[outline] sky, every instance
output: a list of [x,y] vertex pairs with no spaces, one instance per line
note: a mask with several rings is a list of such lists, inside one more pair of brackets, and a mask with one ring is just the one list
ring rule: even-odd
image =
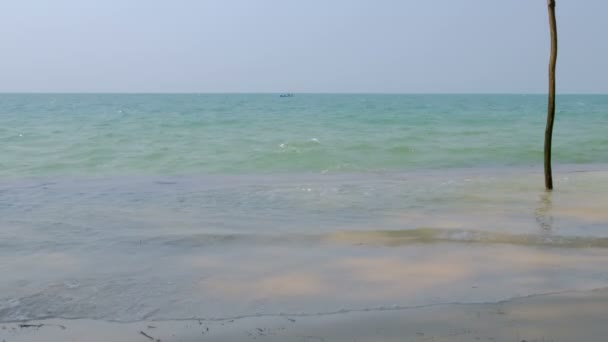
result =
[[[549,38],[546,0],[220,0],[0,0],[0,92],[180,92],[209,93],[256,92],[361,93],[546,93]],[[608,0],[557,0],[557,16],[560,45],[557,76],[557,93],[608,93],[608,40],[604,37],[608,32]]]

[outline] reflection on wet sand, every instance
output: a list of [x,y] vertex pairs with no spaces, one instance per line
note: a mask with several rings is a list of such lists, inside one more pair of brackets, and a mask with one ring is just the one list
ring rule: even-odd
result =
[[442,287],[452,283],[462,282],[474,275],[474,270],[469,266],[472,260],[463,255],[449,258],[440,256],[436,257],[422,258],[418,260],[404,260],[396,257],[390,258],[384,257],[368,258],[370,257],[346,258],[333,262],[330,267],[341,274],[358,286],[350,286],[354,288],[360,288],[356,296],[372,299],[398,297],[406,295],[416,295],[436,287]]
[[[202,281],[200,285],[205,294],[233,300],[254,302],[258,300],[271,298],[278,302],[288,299],[296,302],[313,300],[362,304],[370,302],[401,302],[405,299],[415,303],[421,303],[439,295],[448,294],[451,299],[475,298],[479,300],[503,298],[505,288],[518,293],[534,293],[559,290],[575,287],[592,288],[604,286],[608,280],[608,253],[601,249],[590,249],[583,252],[558,249],[540,249],[520,246],[500,245],[493,246],[473,245],[466,249],[456,244],[441,243],[433,245],[412,245],[407,248],[367,255],[353,253],[349,256],[339,254],[320,256],[322,263],[312,260],[291,263],[278,259],[272,261],[262,256],[241,261],[237,264],[227,259],[224,265],[232,265],[228,269],[214,270],[222,273],[211,279]],[[604,278],[594,278],[588,275],[604,272]]]
[[205,286],[213,292],[220,293],[230,296],[247,293],[262,297],[276,296],[287,297],[313,296],[328,292],[328,283],[322,279],[320,275],[312,273],[287,273],[263,277],[256,277],[254,276],[249,279],[236,278],[230,279],[222,278],[210,281]]
[[538,223],[541,230],[541,232],[546,232],[552,230],[553,221],[553,217],[551,212],[552,206],[552,191],[545,191],[540,197],[540,205],[535,211],[536,222]]
[[[608,191],[607,172],[581,172],[568,174],[560,180],[560,185],[554,192],[547,192],[538,185],[542,182],[542,177],[537,179],[528,174],[518,178],[514,176],[495,179],[481,177],[461,184],[422,203],[420,208],[412,208],[393,214],[382,224],[377,225],[383,229],[389,228],[395,230],[424,227],[502,232],[513,234],[538,232],[539,225],[543,234],[548,232],[571,235],[589,235],[608,237],[608,230],[602,228],[608,227],[608,199],[606,195]],[[597,229],[586,229],[593,224]]]

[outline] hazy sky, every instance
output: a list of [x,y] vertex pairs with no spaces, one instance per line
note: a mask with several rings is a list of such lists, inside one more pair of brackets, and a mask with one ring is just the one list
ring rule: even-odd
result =
[[[395,92],[399,93],[486,92],[518,93],[545,92],[549,42],[546,0],[168,0],[2,0],[0,15],[0,92]],[[608,19],[608,0],[557,0],[560,53],[558,61],[558,92],[581,92],[608,93]]]

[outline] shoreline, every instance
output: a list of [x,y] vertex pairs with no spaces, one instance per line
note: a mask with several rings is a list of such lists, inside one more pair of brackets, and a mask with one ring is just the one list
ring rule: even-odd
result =
[[6,342],[44,341],[49,342],[72,341],[156,341],[287,341],[439,341],[527,341],[604,341],[608,333],[608,314],[605,309],[608,304],[608,288],[586,291],[568,291],[555,294],[542,294],[520,297],[495,303],[469,304],[438,304],[420,307],[359,310],[307,316],[298,315],[256,316],[218,320],[201,320],[145,321],[122,323],[83,319],[54,319],[7,323],[0,323],[0,339]]

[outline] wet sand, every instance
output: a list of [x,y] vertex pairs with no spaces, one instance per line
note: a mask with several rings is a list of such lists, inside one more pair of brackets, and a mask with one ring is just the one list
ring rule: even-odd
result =
[[116,342],[139,341],[299,341],[350,341],[493,341],[498,342],[605,341],[608,334],[608,288],[591,291],[529,296],[496,303],[472,304],[444,304],[422,307],[343,312],[301,316],[296,315],[258,316],[215,320],[145,321],[129,323],[120,323],[90,320],[64,320],[58,319],[0,324],[0,339],[4,342],[19,342],[38,341],[53,342],[76,341],[112,341]]

